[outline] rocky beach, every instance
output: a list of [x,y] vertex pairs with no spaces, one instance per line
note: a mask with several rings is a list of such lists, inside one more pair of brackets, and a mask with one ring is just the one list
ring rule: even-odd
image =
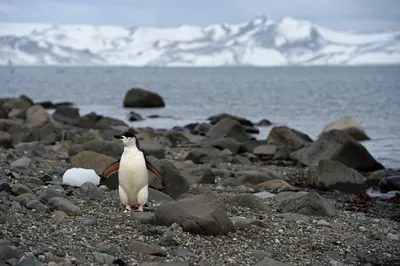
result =
[[[148,265],[170,266],[199,265],[254,265],[261,266],[308,265],[312,266],[369,265],[400,265],[400,198],[396,191],[400,191],[400,169],[385,169],[361,143],[370,137],[352,117],[340,117],[335,121],[329,121],[317,139],[311,139],[307,134],[285,126],[276,126],[266,119],[262,121],[253,121],[227,113],[217,114],[208,119],[209,123],[195,123],[170,129],[138,128],[123,121],[93,113],[81,115],[78,108],[69,103],[35,102],[25,95],[0,100],[0,265]],[[162,187],[149,171],[149,199],[144,212],[125,212],[119,200],[117,173],[107,177],[102,176],[103,171],[120,157],[123,147],[113,136],[129,130],[139,139],[140,147],[165,180]],[[163,99],[157,94],[141,89],[129,90],[120,108],[134,107],[147,108],[165,106]],[[86,182],[77,187],[62,181],[67,170],[80,168],[93,169],[101,178],[98,184]],[[256,140],[253,136],[261,126],[272,127],[269,136],[263,140]],[[143,119],[140,114],[131,113],[131,121]]]

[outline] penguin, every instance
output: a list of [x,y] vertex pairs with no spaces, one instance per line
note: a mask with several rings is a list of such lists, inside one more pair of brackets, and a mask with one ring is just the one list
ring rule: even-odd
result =
[[120,201],[125,207],[127,211],[131,211],[133,205],[137,206],[137,211],[143,212],[143,207],[146,203],[148,198],[148,170],[153,173],[162,185],[164,185],[163,179],[157,170],[146,158],[144,154],[140,149],[139,142],[135,135],[131,132],[125,132],[119,135],[114,135],[114,137],[123,143],[124,149],[120,159],[107,167],[100,176],[103,179],[118,171],[118,188]]

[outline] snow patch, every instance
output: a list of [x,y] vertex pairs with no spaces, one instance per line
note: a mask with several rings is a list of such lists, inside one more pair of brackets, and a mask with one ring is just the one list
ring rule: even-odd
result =
[[90,182],[98,186],[100,182],[100,178],[93,169],[77,168],[71,168],[66,171],[63,176],[62,179],[63,182],[72,186],[80,186],[84,183],[86,182]]

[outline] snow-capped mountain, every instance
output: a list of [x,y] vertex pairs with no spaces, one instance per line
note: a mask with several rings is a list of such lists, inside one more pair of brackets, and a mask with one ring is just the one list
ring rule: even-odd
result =
[[308,21],[301,21],[290,18],[285,18],[279,21],[270,20],[265,17],[259,17],[248,22],[239,24],[230,24],[224,23],[203,27],[184,25],[175,28],[155,27],[141,27],[133,28],[109,25],[96,26],[88,25],[0,24],[0,64],[27,65],[119,65],[142,66],[236,66],[245,65],[266,66],[289,65],[351,65],[374,64],[400,64],[400,32],[393,32],[370,34],[361,34],[333,31]]

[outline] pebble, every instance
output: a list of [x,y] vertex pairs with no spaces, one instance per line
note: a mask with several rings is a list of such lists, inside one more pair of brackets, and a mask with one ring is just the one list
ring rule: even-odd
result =
[[399,241],[399,235],[398,234],[389,233],[388,232],[387,237],[389,240]]
[[331,224],[328,222],[324,220],[319,220],[317,223],[317,225],[328,227],[330,227]]
[[11,163],[11,167],[16,168],[18,168],[23,169],[28,168],[29,164],[31,163],[31,159],[27,157],[25,157],[25,156]]

